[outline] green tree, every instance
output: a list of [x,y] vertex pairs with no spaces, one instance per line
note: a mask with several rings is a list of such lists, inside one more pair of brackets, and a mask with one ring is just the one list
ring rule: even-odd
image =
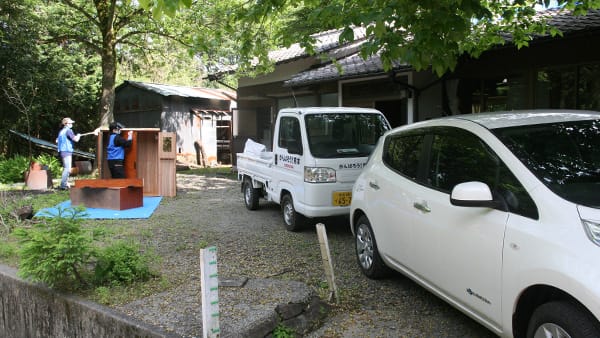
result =
[[[340,38],[343,42],[352,41],[359,38],[354,35],[352,27],[364,27],[366,31],[366,41],[361,48],[361,54],[364,58],[379,53],[386,68],[390,68],[394,60],[400,59],[419,69],[431,67],[439,75],[455,68],[458,57],[465,54],[477,57],[491,46],[504,43],[503,34],[511,34],[513,42],[520,48],[527,46],[533,34],[561,34],[557,30],[547,26],[536,14],[536,6],[549,5],[550,0],[400,0],[257,0],[241,2],[227,18],[231,20],[230,32],[240,38],[240,64],[242,68],[255,67],[257,61],[262,64],[268,63],[267,53],[275,47],[289,46],[297,41],[310,52],[314,52],[312,34],[331,28],[345,29]],[[585,14],[587,10],[600,8],[600,0],[558,0],[557,4],[580,14]],[[190,5],[188,0],[154,0],[155,11],[173,12],[175,8],[185,8]]]
[[184,46],[177,42],[166,39],[157,39],[152,42],[153,47],[152,51],[126,48],[129,46],[123,46],[120,51],[117,76],[117,83],[121,83],[124,80],[131,80],[156,83],[166,83],[175,85],[190,86],[197,86],[205,81],[203,78],[206,72],[202,60],[189,54],[188,47]]
[[128,44],[142,48],[141,44],[141,36],[154,32],[159,35],[168,33],[158,21],[153,19],[149,12],[138,5],[136,1],[98,0],[91,1],[85,0],[57,0],[48,2],[44,9],[47,16],[48,34],[47,42],[81,43],[99,56],[102,73],[101,82],[101,90],[99,108],[100,112],[99,121],[100,125],[106,126],[113,120],[114,92],[117,68],[117,45],[122,44]]
[[[0,130],[14,129],[50,141],[55,140],[59,121],[65,116],[77,116],[78,128],[86,128],[89,115],[97,104],[97,99],[99,78],[94,56],[89,54],[81,44],[63,42],[52,44],[43,43],[46,36],[45,28],[46,18],[37,1],[29,0],[2,1],[0,8],[0,80]],[[10,152],[9,133],[0,133],[0,152],[5,153]]]
[[[201,74],[204,70],[192,66],[201,64],[194,61],[192,53],[187,52],[186,71],[178,70],[175,60],[185,60],[185,51],[194,50],[202,51],[216,46],[204,41],[213,41],[214,29],[219,29],[212,16],[213,6],[220,7],[219,2],[212,3],[208,1],[191,3],[191,0],[184,0],[176,6],[182,4],[187,10],[176,13],[171,4],[144,0],[139,1],[129,0],[55,0],[49,2],[47,8],[49,27],[50,41],[75,41],[83,44],[92,50],[100,57],[102,73],[100,105],[100,125],[107,126],[113,119],[113,113],[117,67],[121,61],[126,67],[126,74],[139,74],[144,70],[152,74],[146,77],[160,81],[173,78],[178,74],[186,73],[188,76],[194,72]],[[163,13],[172,14],[164,17]],[[167,74],[176,71],[173,75]]]

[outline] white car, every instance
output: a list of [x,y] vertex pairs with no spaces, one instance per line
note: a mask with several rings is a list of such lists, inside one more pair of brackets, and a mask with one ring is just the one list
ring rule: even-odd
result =
[[357,259],[362,272],[370,278],[383,277],[391,269],[401,272],[499,335],[506,337],[600,337],[600,168],[600,114],[594,111],[535,110],[453,116],[406,125],[389,131],[382,137],[353,188],[351,208],[351,229],[355,237]]

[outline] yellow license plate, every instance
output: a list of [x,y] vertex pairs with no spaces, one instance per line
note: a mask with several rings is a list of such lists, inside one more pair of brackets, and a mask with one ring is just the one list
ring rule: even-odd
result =
[[336,206],[349,206],[351,202],[352,192],[333,192],[333,205]]

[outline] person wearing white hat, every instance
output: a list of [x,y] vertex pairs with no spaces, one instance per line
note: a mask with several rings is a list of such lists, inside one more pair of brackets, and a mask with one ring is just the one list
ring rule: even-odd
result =
[[72,156],[74,148],[73,145],[74,142],[78,142],[80,138],[80,134],[75,134],[72,129],[73,124],[75,121],[68,117],[62,118],[62,126],[63,126],[58,135],[57,141],[57,145],[58,151],[62,160],[63,168],[59,189],[64,190],[69,189],[68,180],[72,164]]

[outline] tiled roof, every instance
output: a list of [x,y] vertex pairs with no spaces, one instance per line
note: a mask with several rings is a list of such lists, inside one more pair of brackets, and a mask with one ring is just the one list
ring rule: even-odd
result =
[[[284,86],[295,86],[310,83],[315,83],[324,81],[344,79],[359,77],[366,75],[374,75],[378,73],[383,73],[383,64],[378,54],[365,60],[357,53],[339,60],[335,63],[330,63],[324,66],[302,72],[295,75],[290,79],[284,82]],[[393,70],[412,68],[407,64],[403,64],[399,62],[393,62]],[[339,68],[343,70],[341,74]]]
[[[316,40],[315,47],[315,53],[325,53],[334,49],[344,47],[340,45],[339,38],[343,30],[330,30],[311,36]],[[309,55],[304,48],[297,43],[295,43],[289,47],[269,52],[269,58],[276,63],[287,62],[300,58],[305,57]],[[359,41],[365,38],[366,31],[363,27],[354,28],[354,37],[355,41]]]
[[591,10],[585,15],[572,15],[570,12],[563,9],[551,9],[539,13],[538,16],[547,18],[550,25],[560,29],[565,34],[573,33],[586,30],[595,30],[600,28],[600,10]]
[[[337,66],[331,63],[293,75],[292,78],[284,82],[284,86],[295,86],[332,80],[337,80],[378,74],[383,72],[383,65],[378,55],[372,56],[365,60],[363,60],[356,51],[355,53],[337,61],[342,70],[341,74]],[[538,16],[549,18],[549,24],[558,28],[566,35],[584,31],[596,30],[600,28],[600,10],[590,10],[586,16],[575,16],[563,9],[553,9],[540,12]],[[412,66],[397,61],[393,66],[394,69],[408,69]],[[279,62],[284,61],[283,56],[289,55],[281,52]],[[330,50],[330,55],[333,54]]]
[[163,96],[174,96],[194,98],[202,98],[222,100],[236,100],[236,93],[234,92],[221,89],[194,87],[190,87],[170,85],[149,83],[130,81],[125,81],[120,87],[129,84],[135,87],[154,92]]

